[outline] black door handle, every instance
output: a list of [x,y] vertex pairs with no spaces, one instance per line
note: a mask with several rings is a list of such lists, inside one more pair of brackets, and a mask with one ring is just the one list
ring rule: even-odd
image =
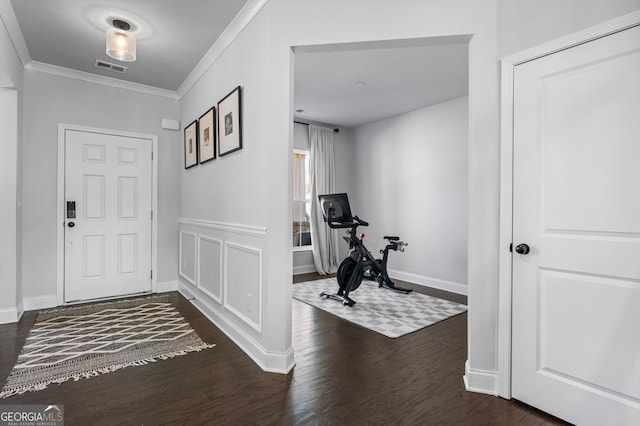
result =
[[75,225],[75,223],[73,222],[69,222],[67,226],[70,228],[73,228]]
[[530,251],[530,247],[526,244],[523,243],[516,246],[515,249],[516,253],[523,255],[525,255],[529,253]]

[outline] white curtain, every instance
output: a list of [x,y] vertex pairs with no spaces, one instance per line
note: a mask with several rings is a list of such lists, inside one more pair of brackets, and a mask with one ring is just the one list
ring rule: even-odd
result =
[[339,262],[338,255],[339,250],[337,232],[329,228],[323,219],[322,211],[318,199],[318,195],[335,193],[334,143],[334,133],[332,129],[309,125],[310,163],[311,209],[311,218],[312,250],[315,267],[318,273],[322,275],[336,273]]
[[306,221],[305,200],[306,193],[305,188],[305,155],[301,154],[293,154],[293,196],[294,200],[293,209],[293,220],[296,222]]

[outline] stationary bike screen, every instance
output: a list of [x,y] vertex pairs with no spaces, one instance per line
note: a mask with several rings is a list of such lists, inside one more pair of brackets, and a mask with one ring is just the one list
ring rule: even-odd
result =
[[330,224],[329,226],[342,227],[351,227],[353,223],[353,219],[349,203],[348,197],[346,193],[337,193],[335,194],[331,194],[319,195],[319,200],[322,210],[324,221]]

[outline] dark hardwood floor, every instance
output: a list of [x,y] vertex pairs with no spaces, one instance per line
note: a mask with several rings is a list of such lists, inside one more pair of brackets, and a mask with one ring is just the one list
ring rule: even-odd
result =
[[[205,341],[218,344],[215,348],[75,382],[71,381],[42,390],[0,400],[0,404],[64,404],[66,425],[236,425],[240,424],[277,425],[350,425],[373,424],[440,425],[548,425],[565,423],[519,402],[465,391],[462,378],[467,351],[466,313],[402,337],[391,339],[348,322],[298,301],[293,301],[293,341],[296,357],[296,368],[288,375],[263,372],[229,339],[178,293],[170,293],[173,303]],[[0,383],[4,384],[29,330],[35,319],[36,312],[27,312],[19,323],[0,326]],[[465,303],[463,296],[416,287],[418,291]],[[295,282],[309,280],[312,276],[295,276]]]

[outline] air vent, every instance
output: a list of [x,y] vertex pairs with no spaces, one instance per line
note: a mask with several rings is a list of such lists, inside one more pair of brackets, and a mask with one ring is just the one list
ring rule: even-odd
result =
[[128,67],[120,65],[110,63],[97,59],[95,60],[94,66],[95,68],[109,70],[120,73],[124,73],[128,68]]

